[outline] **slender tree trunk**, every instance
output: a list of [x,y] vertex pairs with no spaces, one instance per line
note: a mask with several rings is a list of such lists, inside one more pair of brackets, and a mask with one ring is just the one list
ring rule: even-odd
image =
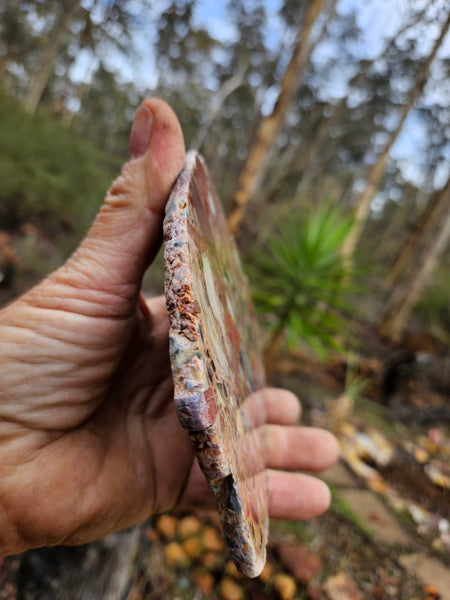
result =
[[411,109],[422,92],[428,78],[431,64],[448,31],[450,24],[450,10],[445,22],[439,35],[434,44],[431,52],[420,69],[416,78],[416,82],[411,91],[408,100],[404,106],[398,124],[391,134],[387,143],[379,155],[376,161],[370,168],[367,175],[366,184],[365,188],[358,197],[355,204],[354,213],[355,224],[351,233],[348,237],[342,248],[342,255],[349,257],[352,255],[362,233],[362,230],[369,214],[371,202],[377,190],[385,172],[390,152],[402,129],[405,121]]
[[414,242],[412,249],[408,251],[410,256],[405,281],[394,288],[387,302],[385,311],[380,321],[379,330],[381,334],[395,341],[400,340],[412,311],[426,287],[428,280],[440,257],[450,242],[450,178],[446,185],[434,198],[429,213],[426,217],[426,225],[422,227],[421,239]]
[[[309,152],[304,152],[298,157],[299,151],[299,147],[289,144],[287,147],[277,158],[276,168],[273,173],[268,173],[263,184],[260,180],[260,184],[254,192],[254,195],[262,193],[261,204],[269,204],[277,200],[280,187],[289,175],[295,169],[303,172],[303,164],[308,160]],[[329,0],[329,4],[326,18],[316,39],[309,45],[304,58],[304,64],[308,64],[313,50],[324,38],[327,32],[328,26],[336,14],[336,0]]]
[[433,219],[441,201],[442,194],[448,193],[450,186],[450,179],[442,190],[437,191],[430,200],[418,222],[416,223],[402,247],[392,268],[383,282],[383,289],[390,290],[399,277],[409,263],[420,242]]
[[54,63],[63,42],[74,13],[79,4],[79,0],[72,0],[61,3],[60,10],[56,16],[54,25],[49,35],[49,42],[40,57],[38,69],[31,75],[28,84],[23,100],[23,104],[27,111],[33,115],[41,99],[54,67]]
[[308,44],[312,28],[326,1],[327,0],[312,0],[305,17],[304,24],[298,36],[291,59],[285,72],[280,85],[280,91],[276,102],[271,114],[262,120],[254,143],[250,149],[247,159],[240,174],[236,190],[232,198],[232,207],[228,221],[231,232],[236,233],[244,216],[249,201],[261,180],[267,165],[271,151],[276,142],[277,137],[284,123],[289,106],[294,94],[303,69],[305,65],[305,58],[307,54]]
[[213,121],[222,110],[226,100],[231,94],[243,84],[246,70],[246,67],[241,66],[230,78],[226,80],[218,91],[213,94],[210,106],[197,131],[191,144],[192,147],[201,150]]

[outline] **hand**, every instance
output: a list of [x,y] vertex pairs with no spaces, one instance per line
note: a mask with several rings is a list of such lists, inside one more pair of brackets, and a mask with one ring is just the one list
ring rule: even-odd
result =
[[[180,126],[172,110],[159,99],[146,100],[136,113],[130,140],[132,157],[111,187],[90,232],[66,264],[0,313],[0,554],[8,554],[43,545],[85,543],[119,529],[139,523],[151,514],[171,509],[210,505],[213,500],[193,455],[187,433],[179,425],[174,409],[172,383],[168,353],[168,322],[162,297],[145,303],[140,295],[141,279],[160,246],[163,214],[169,191],[184,164],[185,152]],[[293,395],[285,391],[267,390],[260,392],[268,424],[258,427],[265,448],[267,467],[277,469],[322,469],[334,462],[337,455],[337,441],[325,431],[290,426],[298,421],[300,406]],[[324,511],[329,504],[329,490],[321,481],[306,475],[269,469],[270,511],[273,517],[303,519]]]

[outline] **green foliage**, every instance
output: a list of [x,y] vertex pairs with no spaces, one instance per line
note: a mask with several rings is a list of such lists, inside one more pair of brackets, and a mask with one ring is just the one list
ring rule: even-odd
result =
[[140,95],[132,83],[121,83],[116,72],[107,69],[101,61],[93,76],[90,84],[81,96],[80,110],[73,122],[73,127],[83,138],[92,142],[96,147],[125,161],[128,154],[128,140],[130,125],[135,111],[141,99]]
[[[226,209],[235,191],[236,182],[262,118],[270,112],[311,1],[228,0],[209,11],[207,4],[196,0],[169,0],[165,2],[113,0],[3,0],[0,4],[0,83],[3,90],[20,102],[36,84],[36,76],[43,71],[44,57],[53,55],[53,67],[39,103],[40,112],[33,121],[12,102],[0,96],[0,229],[15,227],[25,220],[34,222],[54,239],[63,231],[57,243],[73,247],[75,235],[64,236],[68,228],[81,233],[88,224],[110,180],[128,154],[128,134],[134,110],[145,95],[158,95],[170,102],[179,117],[188,147],[199,144]],[[446,19],[444,1],[412,3],[397,15],[397,31],[377,39],[377,55],[367,51],[371,28],[364,25],[371,2],[354,3],[353,10],[339,11],[334,2],[325,3],[315,25],[303,76],[276,143],[276,151],[253,202],[258,219],[247,218],[241,242],[255,239],[282,209],[279,198],[295,197],[300,206],[328,197],[349,212],[371,165],[389,139],[430,48],[419,40],[436,38]],[[353,303],[362,319],[377,315],[382,297],[379,280],[385,275],[402,240],[417,221],[434,180],[446,163],[447,91],[448,53],[443,49],[436,58],[424,95],[414,106],[404,129],[417,145],[413,153],[391,155],[355,258],[361,284],[368,291],[365,301]],[[335,344],[335,332],[341,329],[336,317],[343,295],[342,276],[327,278],[333,268],[309,253],[288,269],[279,269],[275,258],[291,247],[289,228],[293,230],[292,253],[301,255],[304,249],[296,247],[303,223],[296,229],[290,214],[275,237],[274,248],[266,247],[276,272],[266,275],[263,268],[254,279],[267,279],[258,289],[263,312],[283,343],[286,332],[292,344],[301,339],[320,351]],[[416,321],[445,342],[450,332],[449,287],[443,280],[445,264],[415,310]],[[71,124],[71,131],[46,117],[44,112]],[[407,167],[405,156],[414,159]]]
[[280,520],[270,519],[270,531],[284,535],[288,535],[293,536],[306,542],[313,542],[314,538],[308,526],[308,524],[304,521],[284,520]]
[[373,539],[374,535],[373,531],[369,524],[361,517],[359,516],[345,499],[341,497],[338,490],[329,482],[327,483],[331,490],[332,494],[332,499],[331,510],[351,523],[355,526],[371,539]]
[[73,230],[80,235],[91,221],[118,166],[111,159],[94,148],[91,144],[79,139],[65,126],[51,120],[46,114],[38,114],[31,119],[14,100],[0,95],[0,179],[2,183],[0,190],[0,228],[13,228],[26,221],[34,222],[48,232]]
[[347,361],[347,368],[345,382],[345,394],[353,400],[354,402],[359,399],[363,397],[365,391],[368,383],[365,378],[357,374],[357,369],[356,365],[352,362],[352,358],[349,354]]
[[275,331],[284,331],[291,346],[301,342],[309,346],[319,357],[324,357],[329,349],[337,347],[336,335],[343,329],[343,320],[339,313],[344,307],[344,296],[348,288],[348,269],[338,251],[351,229],[352,223],[335,208],[324,206],[301,217],[292,216],[277,225],[274,233],[268,237],[262,250],[255,255],[249,273],[255,290],[254,297],[257,310],[265,316]]

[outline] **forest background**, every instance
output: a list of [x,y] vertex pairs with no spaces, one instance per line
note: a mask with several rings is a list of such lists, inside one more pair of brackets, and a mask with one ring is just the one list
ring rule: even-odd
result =
[[[188,147],[198,147],[205,156],[245,258],[258,263],[264,295],[276,295],[267,283],[267,265],[259,265],[255,250],[292,229],[324,207],[332,211],[332,220],[353,219],[352,231],[343,231],[328,253],[343,245],[342,255],[353,257],[358,301],[352,301],[351,314],[378,326],[382,334],[398,341],[417,322],[448,343],[449,321],[448,241],[450,148],[449,143],[449,63],[448,8],[444,1],[398,2],[373,1],[257,2],[234,1],[219,3],[182,1],[163,3],[144,1],[3,1],[1,5],[0,76],[2,81],[0,226],[3,231],[22,234],[10,250],[3,248],[4,271],[15,272],[16,294],[37,278],[70,252],[90,221],[109,182],[127,156],[127,137],[134,109],[146,94],[160,95],[172,104],[182,123]],[[313,282],[291,281],[282,268],[283,285],[299,288],[290,300],[296,311],[275,299],[263,308],[274,313],[272,322],[284,318],[290,331],[301,328],[295,317],[286,320],[286,314],[311,310],[305,321],[323,320],[323,332],[314,327],[310,341],[315,347],[333,343],[334,323],[326,324],[324,305],[337,302],[335,273],[320,273],[324,287],[328,280],[333,288],[327,297],[316,298]],[[294,256],[291,260],[307,262],[309,269],[317,269],[307,256]],[[297,292],[307,289],[305,299]]]
[[[205,156],[247,269],[266,336],[266,364],[272,381],[283,384],[298,371],[335,395],[343,392],[331,410],[334,420],[346,421],[358,398],[368,397],[376,404],[388,404],[386,380],[390,357],[400,355],[411,365],[420,353],[436,358],[440,375],[430,383],[433,393],[416,396],[412,413],[410,396],[395,416],[449,415],[444,392],[449,387],[450,297],[450,33],[450,10],[445,0],[229,0],[219,3],[208,0],[0,0],[0,305],[11,300],[65,260],[88,228],[109,184],[128,157],[128,136],[134,112],[144,96],[156,94],[169,102],[180,118],[188,148],[198,148]],[[144,280],[144,290],[154,294],[162,292],[163,270],[161,256]]]
[[[267,283],[267,265],[260,265],[254,249],[274,242],[271,236],[287,238],[286,225],[293,230],[325,206],[339,222],[350,216],[354,225],[335,241],[344,256],[353,256],[359,301],[352,302],[351,313],[378,326],[382,334],[397,341],[417,321],[448,343],[449,316],[448,244],[450,147],[449,142],[449,67],[450,45],[448,8],[443,0],[389,3],[382,0],[361,3],[349,1],[282,2],[232,1],[216,5],[208,2],[92,1],[6,1],[1,2],[0,75],[2,80],[0,228],[8,232],[29,231],[19,243],[16,271],[29,270],[20,254],[31,250],[33,234],[49,240],[59,251],[33,255],[38,275],[66,256],[89,223],[112,176],[127,157],[127,137],[134,109],[148,93],[167,98],[180,117],[188,146],[203,151],[245,257],[251,253],[263,275],[263,295],[277,296]],[[314,282],[289,282],[282,268],[283,285],[303,291],[312,313],[320,313],[324,331],[313,329],[311,344],[329,343],[324,305],[338,302],[335,285],[327,297],[315,298]],[[290,331],[300,328],[295,318],[285,318],[291,307],[273,298],[263,309],[276,313],[272,320],[284,318]],[[321,275],[323,283],[337,284],[332,270]],[[305,310],[300,297],[290,299],[299,315]],[[328,332],[332,338],[337,333],[331,321]],[[318,320],[318,314],[308,314],[305,321]],[[291,260],[309,262],[304,255]]]

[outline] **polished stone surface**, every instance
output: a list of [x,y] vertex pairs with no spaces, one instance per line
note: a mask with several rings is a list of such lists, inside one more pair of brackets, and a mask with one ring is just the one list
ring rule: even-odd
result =
[[258,392],[265,384],[260,348],[260,336],[254,315],[248,282],[242,270],[236,246],[228,231],[222,206],[213,187],[202,158],[195,151],[187,155],[187,166],[176,182],[167,206],[164,227],[166,300],[170,323],[170,350],[175,389],[175,402],[180,422],[189,432],[201,467],[215,495],[226,542],[231,556],[240,570],[247,576],[257,576],[265,564],[268,520],[267,484],[261,447],[252,425],[258,421]]

